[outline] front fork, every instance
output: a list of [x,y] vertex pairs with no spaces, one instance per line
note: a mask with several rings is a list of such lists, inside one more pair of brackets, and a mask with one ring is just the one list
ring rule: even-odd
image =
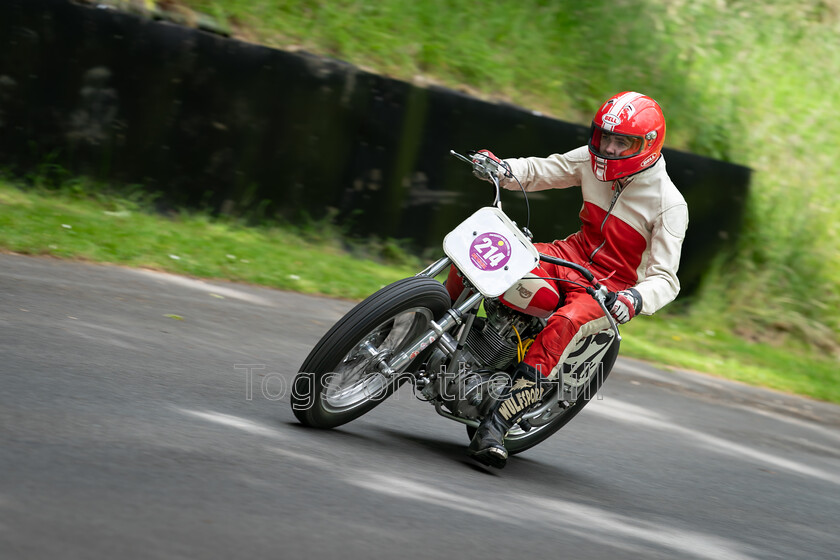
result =
[[[478,305],[484,296],[480,292],[475,292],[452,308],[438,321],[430,320],[430,328],[411,345],[389,361],[380,361],[377,365],[378,369],[389,378],[394,377],[423,351],[437,343],[445,353],[450,356],[457,351],[457,341],[450,335],[448,331],[463,324],[465,320],[472,318],[471,310]],[[448,257],[443,257],[416,275],[418,276],[435,277],[446,269],[452,263]]]
[[447,311],[446,315],[437,322],[433,320],[430,323],[430,328],[409,347],[387,363],[383,363],[380,368],[384,374],[390,377],[395,376],[403,368],[418,356],[421,352],[437,342],[448,355],[452,355],[457,348],[455,339],[447,331],[463,324],[468,313],[483,299],[483,295],[477,292],[470,296],[461,304]]

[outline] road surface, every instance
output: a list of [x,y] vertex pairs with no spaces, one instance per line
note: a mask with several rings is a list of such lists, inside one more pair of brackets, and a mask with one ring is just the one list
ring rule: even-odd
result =
[[405,388],[364,418],[329,432],[299,427],[289,409],[289,382],[317,338],[352,305],[348,302],[225,283],[209,283],[148,271],[0,254],[0,558],[145,558],[365,558],[409,558],[810,559],[840,558],[840,407],[757,389],[698,374],[658,370],[640,362],[620,359],[600,397],[551,440],[513,459],[503,471],[482,468],[465,457],[465,427],[439,416]]

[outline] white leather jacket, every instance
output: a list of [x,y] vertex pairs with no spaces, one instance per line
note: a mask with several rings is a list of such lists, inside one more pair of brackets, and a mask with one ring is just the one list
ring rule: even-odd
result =
[[[585,254],[587,262],[579,263],[587,266],[600,278],[608,278],[614,283],[636,288],[642,297],[643,305],[641,313],[650,315],[675,299],[681,286],[677,277],[682,245],[688,224],[687,204],[667,174],[663,156],[653,166],[623,180],[623,187],[616,181],[612,183],[597,180],[592,170],[588,148],[584,146],[563,154],[555,154],[545,158],[520,158],[504,160],[527,191],[580,186],[583,194],[580,231],[567,237],[565,242],[573,244],[581,256]],[[512,190],[520,188],[514,179],[502,179],[502,187]]]

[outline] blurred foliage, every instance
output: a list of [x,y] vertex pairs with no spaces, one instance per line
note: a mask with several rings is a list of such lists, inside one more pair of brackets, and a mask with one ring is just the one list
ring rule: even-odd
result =
[[804,340],[836,353],[840,328],[840,260],[836,257],[840,203],[834,195],[840,170],[834,144],[840,136],[840,118],[834,101],[840,80],[840,0],[501,0],[491,3],[458,3],[432,0],[155,0],[156,8],[207,14],[237,38],[291,50],[299,49],[344,59],[365,69],[422,84],[437,83],[490,100],[504,100],[569,121],[587,124],[596,108],[609,96],[623,90],[638,90],[658,99],[668,117],[668,146],[749,166],[755,170],[745,229],[732,257],[708,273],[703,291],[685,313],[706,315],[711,311],[747,336],[776,341],[779,334]]

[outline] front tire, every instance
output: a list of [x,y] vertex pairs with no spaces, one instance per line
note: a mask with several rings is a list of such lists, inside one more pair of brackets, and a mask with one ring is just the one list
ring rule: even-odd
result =
[[[294,381],[291,401],[294,415],[304,425],[321,428],[332,428],[353,420],[368,412],[393,393],[407,377],[399,374],[396,379],[389,379],[378,370],[372,353],[387,356],[395,356],[416,340],[419,335],[427,330],[431,321],[440,318],[451,305],[449,294],[439,282],[431,278],[419,276],[401,280],[383,288],[370,296],[351,310],[326,333],[309,354]],[[417,357],[406,367],[406,371],[423,362],[428,349]]]

